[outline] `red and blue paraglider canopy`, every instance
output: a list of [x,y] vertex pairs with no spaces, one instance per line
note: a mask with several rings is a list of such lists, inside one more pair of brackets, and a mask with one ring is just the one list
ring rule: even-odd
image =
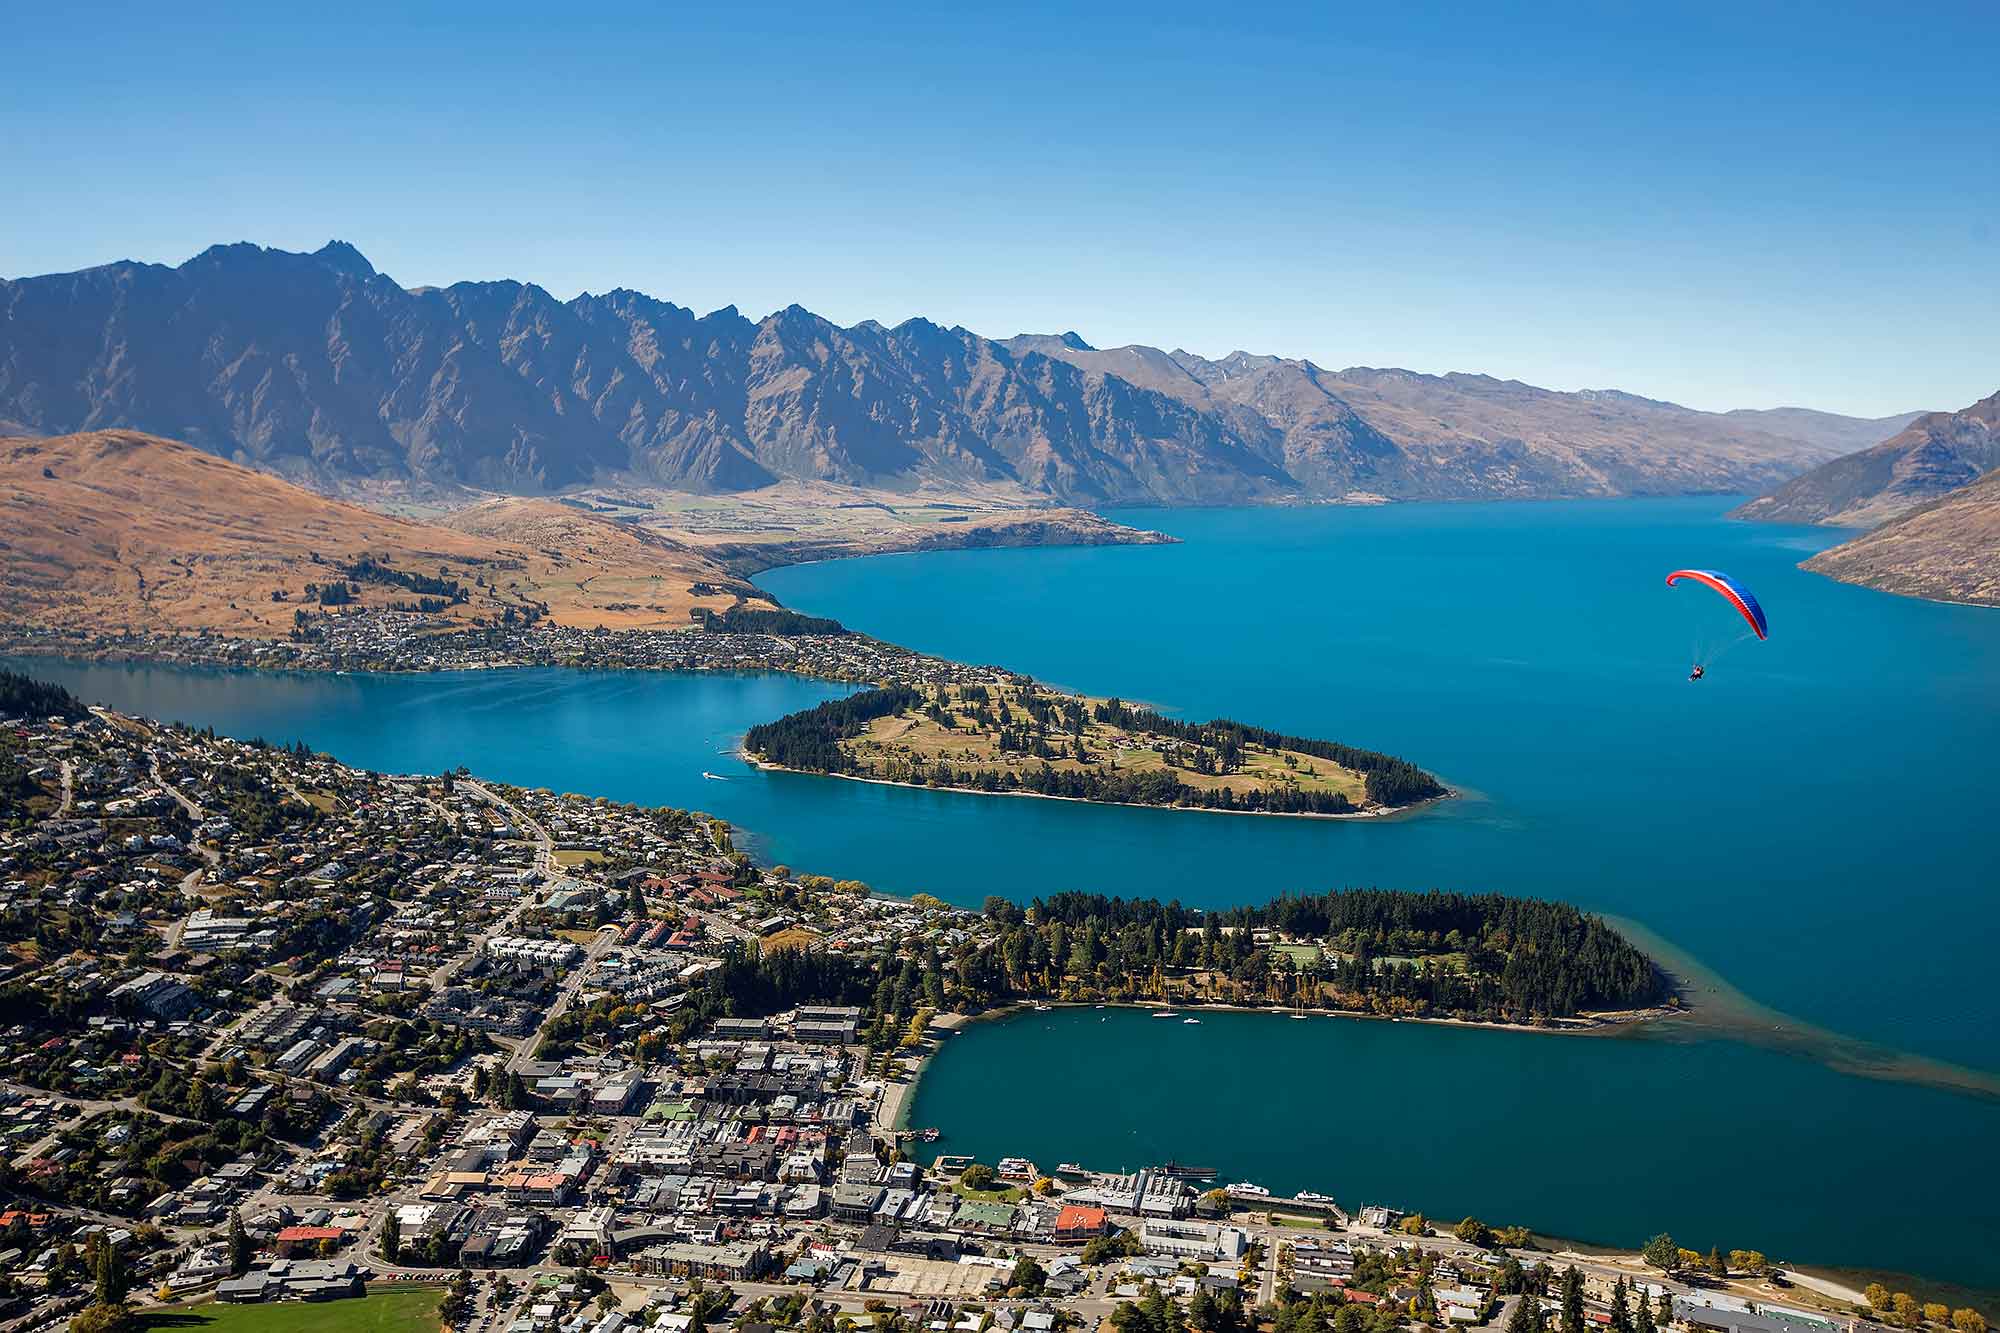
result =
[[1711,570],[1681,569],[1667,575],[1666,584],[1671,587],[1683,579],[1695,581],[1717,592],[1727,600],[1751,627],[1760,641],[1768,637],[1768,625],[1764,611],[1753,594],[1745,587],[1727,574]]

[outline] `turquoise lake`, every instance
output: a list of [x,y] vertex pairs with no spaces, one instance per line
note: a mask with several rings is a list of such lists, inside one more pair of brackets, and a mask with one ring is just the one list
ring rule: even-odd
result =
[[1992,1159],[1999,1118],[1992,1104],[1951,1092],[1853,1077],[1728,1040],[1701,1043],[1475,1030],[1443,1025],[1209,1011],[1193,1026],[1138,1010],[1072,1008],[975,1024],[947,1041],[921,1080],[909,1123],[943,1127],[937,1152],[1027,1155],[1046,1171],[1067,1160],[1098,1169],[1135,1169],[1172,1160],[1218,1169],[1224,1182],[1249,1179],[1281,1192],[1315,1189],[1350,1207],[1379,1202],[1455,1221],[1464,1215],[1635,1248],[1663,1229],[1689,1247],[1761,1248],[1779,1262],[1881,1266],[2000,1287],[1992,1246],[2000,1228]]
[[[935,553],[796,566],[760,578],[787,603],[894,641],[1201,718],[1217,715],[1387,749],[1435,771],[1468,795],[1410,819],[1331,821],[1115,808],[910,790],[750,770],[732,752],[746,726],[840,693],[839,687],[770,676],[677,676],[527,670],[416,677],[308,677],[33,663],[113,706],[316,747],[372,768],[435,771],[459,764],[500,779],[704,809],[733,821],[769,860],[967,904],[1075,887],[1220,905],[1342,884],[1493,889],[1558,897],[1640,924],[1792,1022],[1987,1071],[2000,1070],[2000,1003],[1991,981],[2000,934],[2000,859],[1991,830],[2000,765],[2000,613],[1895,598],[1801,573],[1795,563],[1840,534],[1723,521],[1728,500],[1709,499],[1118,513],[1184,539],[1172,546]],[[977,1025],[941,1055],[917,1105],[960,1149],[1120,1166],[1163,1154],[1207,1161],[1258,1179],[1627,1243],[1667,1225],[1704,1244],[1755,1246],[1797,1260],[1882,1264],[2000,1287],[2000,1101],[1836,1073],[1810,1060],[1678,1029],[1584,1039],[1214,1014],[1200,1026],[1128,1034],[1108,1060],[1093,1021],[1046,1033],[1030,1022]],[[1773,637],[1728,645],[1699,685],[1685,679],[1695,639],[1736,637],[1720,599],[1662,578],[1682,565],[1727,569],[1759,593]]]

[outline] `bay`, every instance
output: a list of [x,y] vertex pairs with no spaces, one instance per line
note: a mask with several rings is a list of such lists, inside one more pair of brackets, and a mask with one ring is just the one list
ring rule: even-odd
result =
[[[1407,820],[1332,821],[1100,808],[966,795],[884,799],[874,825],[891,845],[946,849],[921,870],[891,851],[853,869],[862,878],[969,902],[984,891],[1021,898],[1065,886],[1174,897],[1199,905],[1259,901],[1283,889],[1358,885],[1504,891],[1561,898],[1638,923],[1785,1015],[1889,1046],[1989,1070],[2000,1069],[2000,999],[1989,982],[2000,939],[2000,848],[1991,829],[2000,769],[2000,612],[1895,597],[1809,575],[1795,564],[1842,533],[1726,521],[1727,498],[1118,513],[1120,520],[1180,536],[1182,545],[935,553],[832,562],[771,571],[761,581],[786,601],[912,647],[973,661],[994,660],[1071,687],[1143,700],[1190,718],[1221,717],[1387,749],[1474,793]],[[1771,619],[1770,641],[1729,643],[1700,684],[1686,680],[1693,639],[1736,634],[1721,598],[1663,576],[1682,565],[1726,569],[1757,591]],[[941,803],[979,805],[977,856],[934,839]]]
[[[791,567],[761,577],[787,603],[897,642],[1203,718],[1216,715],[1383,748],[1434,770],[1466,794],[1413,818],[1331,821],[1115,808],[913,790],[754,770],[733,755],[745,727],[845,691],[787,677],[514,670],[417,676],[311,677],[33,662],[24,665],[116,707],[319,748],[371,768],[430,772],[458,765],[503,780],[703,809],[734,822],[769,860],[965,904],[1077,888],[1220,905],[1345,884],[1502,890],[1570,899],[1656,936],[1773,1012],[1744,1011],[1776,1032],[1821,1029],[1976,1070],[2000,1071],[2000,1004],[1990,983],[2000,936],[1993,780],[2000,775],[2000,613],[1895,598],[1806,575],[1794,565],[1841,533],[1728,523],[1726,499],[1121,513],[1184,539],[1172,546],[934,553]],[[1602,1040],[1218,1014],[1105,1056],[1093,1038],[998,1022],[957,1037],[927,1078],[917,1109],[961,1144],[1118,1166],[1165,1154],[1208,1160],[1260,1179],[1624,1242],[1686,1218],[1687,1239],[1759,1246],[1805,1261],[1877,1263],[1997,1286],[2000,1102],[1913,1083],[1859,1078],[1740,1039],[1757,1034],[1673,1023]],[[1756,589],[1771,617],[1771,641],[1729,643],[1700,685],[1685,680],[1694,640],[1734,631],[1663,574],[1684,564],[1727,569]],[[1147,1094],[1140,1103],[1088,1076],[1096,1068]],[[1247,1089],[1218,1101],[1201,1079]]]
[[463,766],[476,775],[510,783],[704,811],[733,821],[756,846],[757,832],[790,818],[783,788],[742,760],[736,750],[748,725],[851,693],[852,687],[773,673],[677,673],[526,668],[410,674],[303,674],[71,661],[38,657],[4,659],[5,666],[64,684],[83,699],[132,713],[277,743],[301,742],[353,765],[389,773],[436,773]]
[[2000,1289],[2000,1202],[1992,1170],[1993,1105],[1941,1090],[1856,1078],[1734,1042],[1518,1033],[1427,1024],[1205,1011],[1198,1026],[1127,1008],[1072,1008],[976,1023],[949,1039],[921,1079],[910,1123],[944,1127],[939,1150],[996,1162],[1003,1153],[1029,1156],[1046,1172],[1064,1160],[1103,1170],[1132,1170],[1173,1160],[1216,1168],[1224,1182],[1249,1179],[1281,1193],[1315,1189],[1352,1208],[1367,1202],[1424,1211],[1448,1224],[1465,1215],[1633,1248],[1663,1230],[1690,1248],[1761,1248],[1777,1262],[1876,1266]]

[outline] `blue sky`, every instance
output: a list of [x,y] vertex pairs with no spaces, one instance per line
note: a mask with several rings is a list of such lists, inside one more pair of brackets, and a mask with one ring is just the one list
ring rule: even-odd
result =
[[1218,355],[1239,347],[1346,364],[1482,371],[1561,388],[1617,387],[1709,408],[1801,404],[1863,414],[1962,406],[2000,387],[2000,94],[2000,6],[1503,5],[920,7],[580,5],[377,6],[362,0],[294,18],[277,6],[24,6],[11,13],[0,101],[0,275],[61,271],[122,257],[175,263],[219,240],[308,249],[341,236],[406,285],[520,276],[561,295],[628,285],[703,311],[733,303],[754,317],[795,301],[843,323],[921,315],[995,335],[1074,328],[1099,346],[1139,341]]

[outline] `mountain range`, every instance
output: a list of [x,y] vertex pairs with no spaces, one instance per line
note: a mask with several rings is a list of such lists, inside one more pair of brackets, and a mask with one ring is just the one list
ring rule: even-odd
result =
[[1074,334],[991,339],[921,319],[840,327],[795,304],[754,322],[731,307],[705,315],[626,289],[560,301],[534,284],[496,280],[408,290],[377,270],[351,245],[335,241],[309,255],[240,244],[213,247],[177,267],[131,262],[0,283],[0,430],[31,436],[125,427],[186,440],[209,452],[328,490],[370,484],[537,495],[614,479],[701,492],[733,492],[796,479],[907,489],[1002,484],[1080,505],[1252,503],[1299,499],[1552,497],[1762,490],[1848,449],[1880,424],[1812,412],[1708,413],[1615,391],[1562,393],[1483,376],[1356,368],[1331,372],[1305,360],[1235,353],[1219,360],[1140,346],[1099,351]]
[[1802,567],[1830,577],[1904,595],[1975,604],[2000,605],[2000,392],[1959,411],[1922,414],[1885,440],[1812,469],[1734,511],[1739,518],[1871,528],[1868,532],[1810,557]]
[[1963,487],[2000,466],[2000,391],[1960,411],[1925,413],[1871,447],[1836,458],[1787,482],[1736,510],[1736,516],[1771,521],[1863,527],[1884,523]]

